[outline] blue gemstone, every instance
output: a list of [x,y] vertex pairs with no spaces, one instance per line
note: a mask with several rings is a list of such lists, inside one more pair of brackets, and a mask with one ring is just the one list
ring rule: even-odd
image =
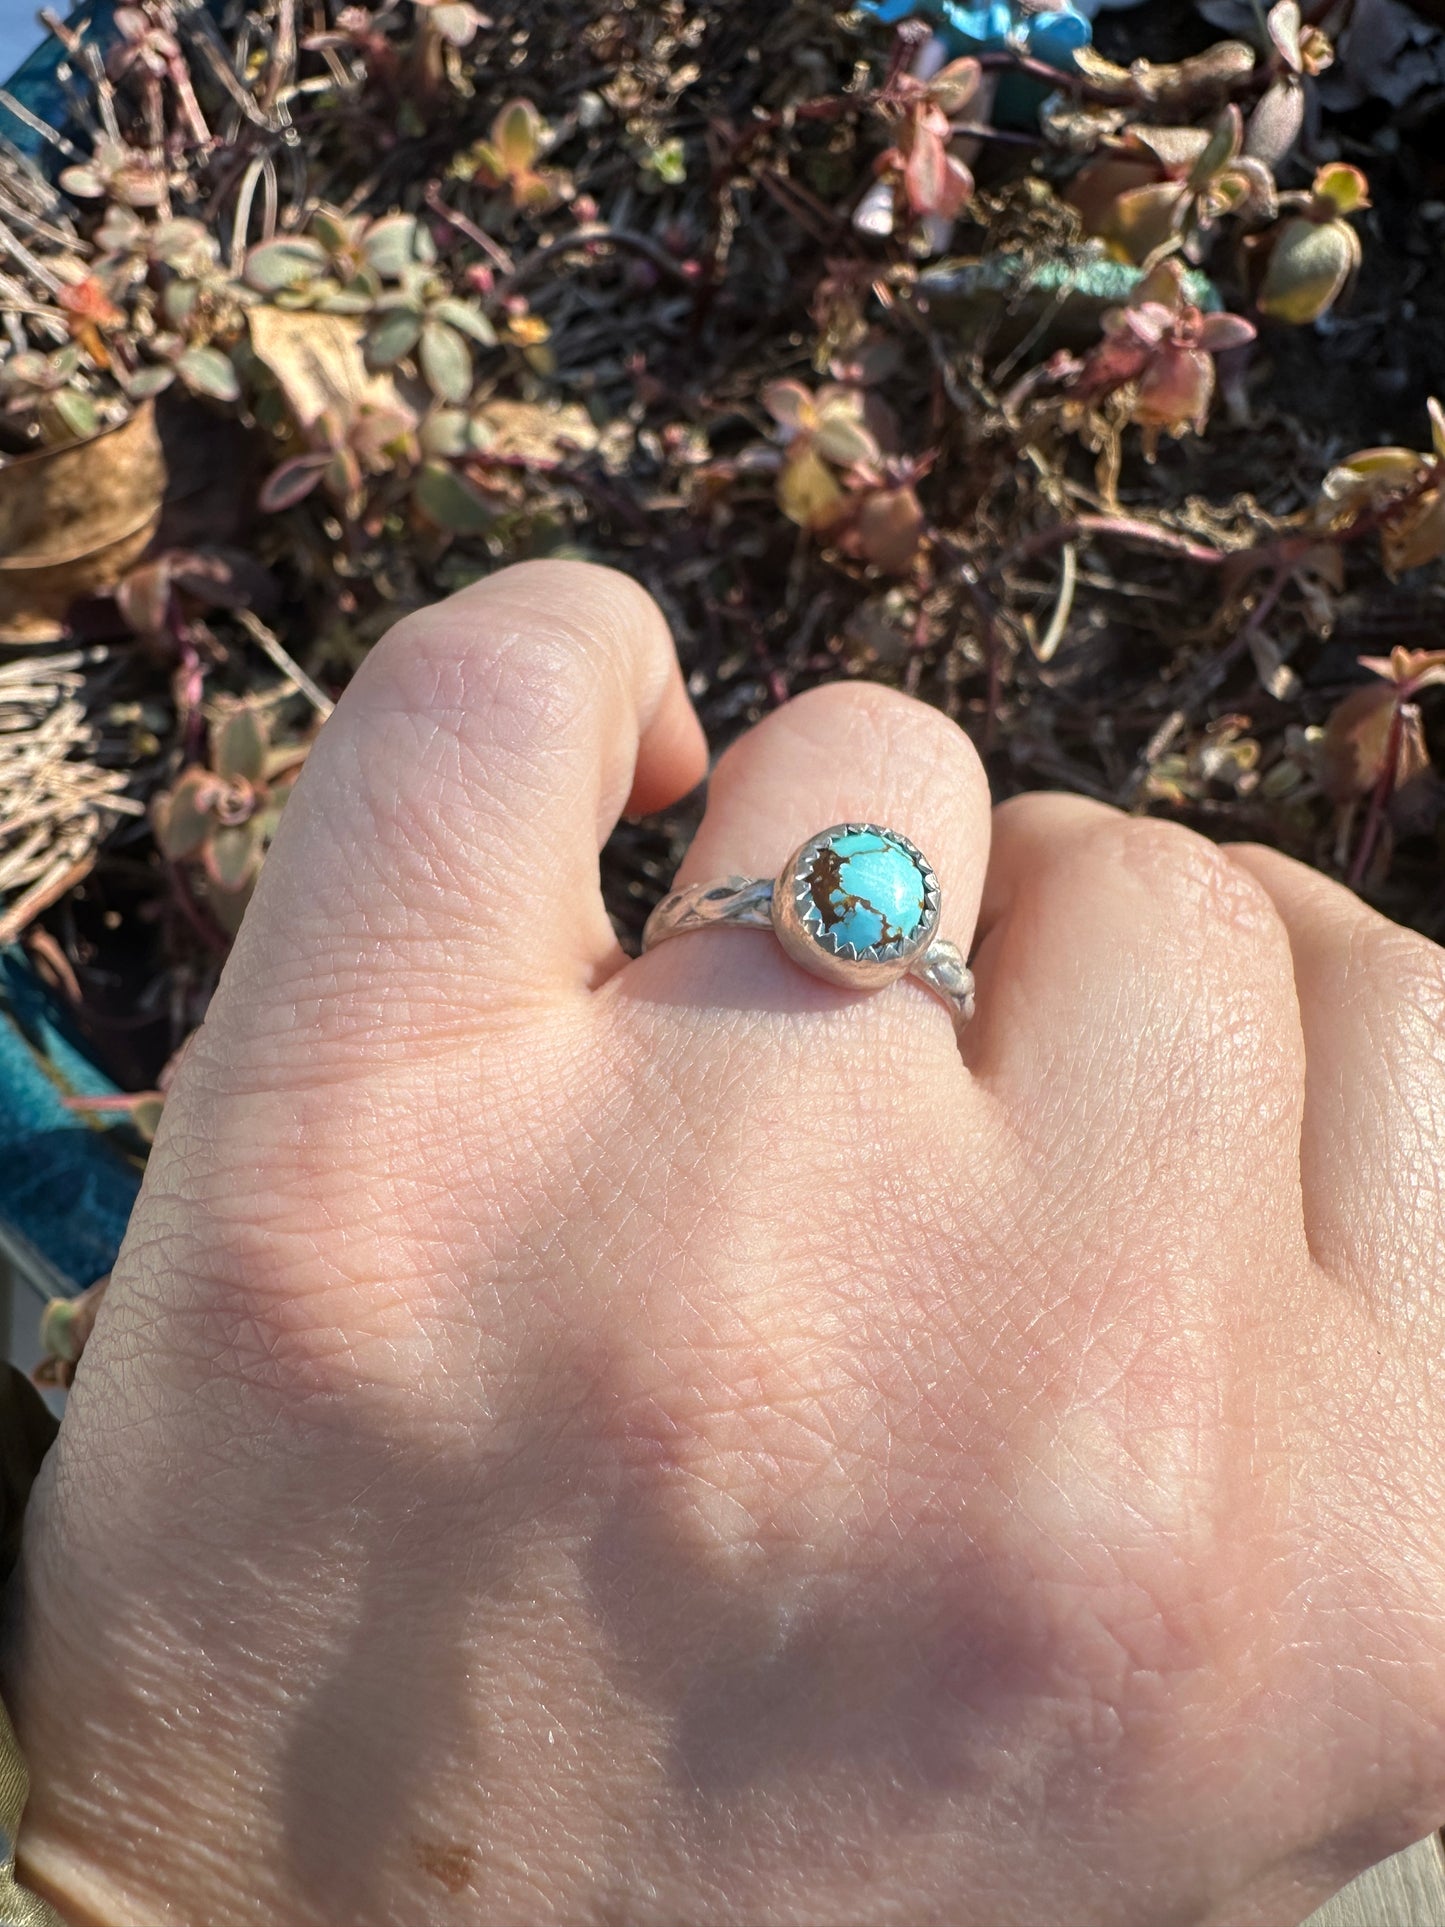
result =
[[925,880],[914,858],[891,838],[876,831],[846,833],[831,839],[812,860],[807,878],[823,929],[837,946],[850,944],[860,951],[881,944],[892,944],[910,937],[917,929],[925,913]]

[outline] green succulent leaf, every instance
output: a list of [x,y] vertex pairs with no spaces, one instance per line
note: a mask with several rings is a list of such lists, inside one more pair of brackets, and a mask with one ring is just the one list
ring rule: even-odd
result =
[[156,838],[162,853],[170,859],[179,860],[195,853],[216,828],[216,822],[207,805],[207,798],[217,790],[215,780],[210,772],[196,765],[184,770],[172,791],[157,798],[153,813]]
[[1332,306],[1359,260],[1359,243],[1352,229],[1340,220],[1321,224],[1300,217],[1285,223],[1272,249],[1257,303],[1261,311],[1273,318],[1298,325],[1310,324]]
[[542,133],[542,121],[534,105],[524,98],[516,98],[504,105],[491,125],[491,141],[501,160],[506,176],[521,174],[530,168],[540,149]]
[[492,323],[480,309],[472,304],[453,297],[446,297],[431,304],[430,314],[437,319],[459,330],[481,345],[489,348],[497,346],[497,335]]
[[372,365],[379,368],[392,366],[412,351],[421,335],[423,322],[422,312],[412,306],[396,306],[377,313],[366,334],[366,354]]
[[252,882],[260,866],[263,854],[263,840],[260,822],[253,818],[243,824],[223,826],[215,831],[203,853],[206,870],[218,887],[227,892],[237,892]]
[[137,400],[148,398],[163,392],[173,384],[175,377],[174,367],[163,365],[152,365],[140,368],[127,379],[126,390],[132,399]]
[[70,433],[78,440],[86,439],[99,431],[99,417],[94,402],[88,394],[78,389],[61,389],[54,396],[51,404],[56,415]]
[[496,518],[496,508],[457,471],[443,463],[429,462],[420,469],[412,489],[412,499],[417,508],[430,520],[449,532],[461,534],[482,533]]
[[423,376],[428,385],[439,398],[456,403],[464,402],[471,392],[473,372],[470,351],[463,336],[444,321],[428,319],[421,330],[419,359]]
[[325,271],[327,264],[326,251],[314,240],[305,236],[287,236],[259,244],[248,253],[243,277],[251,287],[262,293],[273,293],[281,289],[296,288]]
[[241,392],[239,379],[232,363],[224,353],[212,347],[201,346],[186,349],[176,360],[176,371],[185,386],[192,392],[225,401],[237,401]]
[[469,418],[463,410],[456,408],[441,408],[429,415],[420,427],[419,438],[423,453],[429,457],[452,458],[464,454],[468,448]]
[[378,220],[368,231],[362,244],[367,260],[377,273],[388,279],[398,279],[408,264],[415,258],[418,229],[416,217],[406,214],[394,214]]
[[253,784],[262,778],[270,744],[269,731],[262,715],[254,703],[241,703],[229,711],[215,726],[213,732],[213,754],[217,773],[229,782],[240,778]]
[[1319,169],[1313,183],[1313,191],[1316,196],[1329,204],[1339,216],[1348,215],[1370,206],[1367,178],[1359,169],[1347,163],[1339,162],[1329,164]]

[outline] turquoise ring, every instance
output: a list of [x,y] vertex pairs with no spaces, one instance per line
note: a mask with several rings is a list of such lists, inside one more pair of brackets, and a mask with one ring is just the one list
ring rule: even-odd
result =
[[919,848],[900,832],[869,822],[837,824],[807,839],[793,852],[775,880],[734,876],[673,891],[655,908],[644,929],[643,950],[692,931],[728,925],[770,929],[791,959],[812,974],[846,989],[874,990],[910,974],[946,1003],[958,1031],[974,1013],[974,981],[959,947],[938,936],[942,894],[934,872]]

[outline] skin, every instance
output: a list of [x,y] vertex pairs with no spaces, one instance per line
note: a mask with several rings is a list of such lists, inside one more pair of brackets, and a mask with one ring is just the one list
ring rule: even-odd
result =
[[1276,1927],[1445,1817],[1445,954],[1294,861],[1054,793],[991,804],[969,739],[939,714],[875,686],[829,686],[772,714],[722,759],[683,879],[770,873],[806,834],[852,817],[892,823],[925,849],[944,885],[943,931],[974,953],[979,1013],[957,1047],[946,1011],[916,983],[850,996],[799,972],[764,931],[706,931],[626,962],[602,911],[596,852],[621,808],[652,809],[696,783],[706,758],[659,611],[626,578],[577,563],[514,568],[397,627],[370,657],[309,759],[209,1018],[178,1075],[135,1220],[29,1513],[0,1676],[33,1776],[20,1871],[78,1926],[403,1922],[465,1927],[808,1923]]

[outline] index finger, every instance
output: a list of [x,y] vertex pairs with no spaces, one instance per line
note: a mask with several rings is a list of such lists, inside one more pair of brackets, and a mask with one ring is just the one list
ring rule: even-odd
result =
[[707,753],[663,616],[651,596],[624,574],[582,562],[536,562],[509,568],[396,625],[369,656],[312,750],[286,811],[206,1025],[207,1060],[224,1075],[261,1088],[358,1055],[371,1065],[474,1030],[481,1016],[583,991],[617,951],[599,890],[598,851],[625,804],[650,809],[683,793],[702,777]]

